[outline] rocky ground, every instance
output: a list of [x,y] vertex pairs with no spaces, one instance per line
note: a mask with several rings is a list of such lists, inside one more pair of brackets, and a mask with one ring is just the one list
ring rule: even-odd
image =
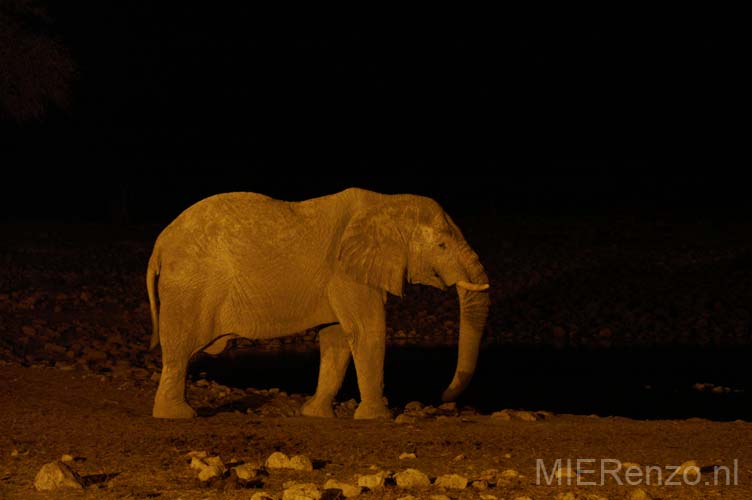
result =
[[[345,398],[337,404],[338,420],[324,421],[297,416],[305,395],[294,394],[284,375],[275,386],[223,386],[211,375],[193,371],[188,398],[202,417],[188,422],[164,422],[148,417],[160,368],[160,353],[146,350],[150,333],[143,272],[158,227],[36,226],[3,226],[0,242],[0,419],[0,498],[70,497],[125,498],[248,498],[261,491],[280,499],[293,482],[315,484],[316,490],[289,491],[284,498],[339,494],[324,484],[333,479],[354,487],[380,474],[385,486],[373,485],[359,494],[365,498],[434,497],[500,499],[529,498],[639,498],[641,487],[648,498],[749,498],[752,494],[752,424],[740,421],[715,422],[701,419],[633,420],[614,415],[560,414],[545,406],[495,412],[433,405],[435,395],[414,394],[423,404],[392,403],[396,419],[388,422],[357,422],[350,419],[355,402]],[[749,350],[752,294],[752,234],[741,220],[701,218],[611,217],[495,219],[493,224],[469,220],[460,223],[488,269],[494,287],[485,350],[503,346],[611,352],[629,347]],[[700,485],[621,485],[612,477],[602,487],[581,484],[541,485],[536,480],[536,458],[551,466],[559,458],[613,459],[642,466],[676,466],[693,460],[700,469]],[[449,346],[456,342],[457,302],[452,294],[411,286],[404,301],[389,300],[388,313],[390,345]],[[36,492],[33,481],[44,464],[63,459],[84,491]],[[309,351],[315,347],[315,331],[284,339],[246,343],[235,348],[269,352]],[[312,470],[276,468],[266,462],[275,451],[308,457]],[[749,378],[741,377],[728,387],[697,379],[697,390],[748,392]],[[714,472],[736,465],[737,486],[712,485]],[[410,468],[425,473],[430,486],[419,473],[400,474]],[[594,464],[584,463],[579,477],[593,481],[583,471]],[[419,481],[406,487],[407,476]]]

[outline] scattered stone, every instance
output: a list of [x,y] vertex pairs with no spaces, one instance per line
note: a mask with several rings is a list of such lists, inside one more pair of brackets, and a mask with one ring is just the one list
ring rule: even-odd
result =
[[680,475],[687,477],[692,476],[696,476],[700,474],[700,468],[695,460],[690,460],[681,464],[678,468],[676,472]]
[[39,491],[48,491],[65,488],[78,489],[83,489],[79,476],[64,463],[58,461],[45,464],[36,475],[34,482],[35,489]]
[[413,453],[404,452],[399,455],[399,459],[402,460],[412,459],[416,459],[416,455],[417,454]]
[[537,421],[538,417],[533,413],[528,411],[517,411],[513,413],[514,417],[520,420],[525,421]]
[[418,401],[410,401],[405,407],[405,411],[408,412],[420,412],[424,407],[422,403]]
[[235,472],[239,479],[248,481],[246,480],[254,479],[258,474],[258,468],[253,466],[255,464],[242,464],[232,468]]
[[498,476],[502,479],[507,480],[513,480],[518,479],[522,477],[520,473],[517,471],[513,469],[506,469]]
[[403,414],[399,414],[395,419],[395,423],[400,424],[412,424],[416,422],[416,418],[414,416]]
[[341,490],[345,498],[350,498],[357,497],[361,492],[361,487],[342,482],[335,479],[330,479],[324,483],[324,489],[337,489]]
[[483,491],[487,490],[489,486],[488,481],[484,480],[476,480],[471,483],[471,486],[474,490],[479,491]]
[[437,408],[440,410],[447,412],[455,412],[457,411],[457,407],[456,402],[447,402],[442,404]]
[[464,454],[460,454],[456,456],[451,460],[456,461],[460,461],[465,459],[465,455]]
[[274,452],[266,459],[265,465],[267,469],[276,469],[289,468],[290,464],[290,458],[285,454],[281,452]]
[[491,416],[492,418],[501,420],[506,421],[508,421],[512,419],[512,417],[509,411],[510,410],[503,410],[492,413]]
[[206,468],[207,464],[201,459],[197,457],[193,457],[191,460],[190,464],[190,468],[195,469],[200,471]]
[[73,462],[75,457],[69,454],[63,454],[60,460],[62,462]]
[[261,491],[262,492],[257,492],[252,495],[250,500],[277,500],[277,498],[268,493]]
[[498,469],[485,469],[479,476],[479,480],[482,480],[495,483],[498,475],[499,473]]
[[448,474],[437,477],[433,485],[449,489],[464,489],[467,487],[468,479],[460,475],[456,474]]
[[318,486],[312,483],[301,483],[299,484],[295,484],[287,488],[283,493],[282,500],[320,500],[322,496],[322,492],[319,490]]
[[652,496],[649,495],[644,489],[640,488],[636,488],[629,493],[626,497],[626,500],[652,500]]
[[421,488],[430,486],[430,481],[427,475],[419,470],[411,468],[405,470],[394,475],[394,478],[398,487],[403,488]]
[[570,492],[566,492],[568,493],[561,493],[557,494],[554,498],[554,500],[578,500],[576,496],[572,493]]
[[378,473],[366,475],[361,475],[358,479],[358,486],[367,488],[371,490],[383,488],[387,473],[383,471],[379,471]]
[[287,467],[291,469],[303,471],[313,471],[313,465],[311,461],[307,456],[303,455],[295,455],[289,459],[289,463]]

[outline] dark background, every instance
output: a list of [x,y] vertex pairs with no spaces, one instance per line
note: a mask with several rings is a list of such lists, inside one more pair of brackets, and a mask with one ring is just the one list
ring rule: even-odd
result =
[[302,199],[356,186],[387,192],[411,192],[433,196],[454,213],[476,215],[501,210],[713,210],[748,207],[748,194],[735,167],[743,164],[735,146],[741,134],[734,119],[741,113],[737,35],[722,22],[643,18],[632,22],[608,15],[600,19],[575,15],[544,23],[537,17],[479,13],[467,21],[370,24],[352,22],[285,24],[237,7],[161,7],[135,2],[120,6],[22,1],[4,2],[0,11],[0,30],[5,30],[0,66],[6,77],[0,85],[4,171],[0,204],[3,220],[47,220],[130,223],[168,221],[193,201],[217,192],[239,190],[255,191],[286,199]]

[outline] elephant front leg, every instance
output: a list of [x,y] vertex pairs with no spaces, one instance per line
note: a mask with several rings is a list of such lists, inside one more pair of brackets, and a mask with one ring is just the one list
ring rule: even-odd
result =
[[352,351],[356,369],[359,389],[361,397],[361,402],[354,415],[354,419],[392,418],[391,413],[383,401],[383,374],[385,351],[385,330],[380,328],[375,330],[365,330],[356,335],[352,343]]
[[305,403],[302,409],[302,414],[306,416],[327,417],[333,417],[332,403],[341,386],[344,379],[351,355],[349,345],[341,326],[337,324],[322,329],[319,333],[320,355],[320,365],[317,389],[315,395]]
[[190,352],[186,352],[178,347],[162,344],[163,366],[153,408],[153,417],[160,418],[192,418],[197,414],[187,403],[185,399],[185,383]]

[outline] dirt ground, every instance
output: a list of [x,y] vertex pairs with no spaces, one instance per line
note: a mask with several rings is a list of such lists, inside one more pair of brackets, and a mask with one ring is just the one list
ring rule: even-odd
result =
[[[235,489],[224,480],[202,485],[185,454],[203,450],[228,462],[263,460],[275,451],[308,456],[315,463],[313,472],[271,470],[263,479],[262,490],[280,496],[286,481],[314,482],[320,485],[332,478],[353,483],[355,475],[374,473],[374,468],[394,472],[415,467],[432,477],[455,472],[471,480],[480,478],[489,469],[513,469],[525,477],[506,482],[502,481],[481,492],[471,488],[445,491],[438,487],[404,490],[392,485],[360,495],[364,498],[399,498],[409,494],[422,498],[443,493],[452,498],[480,498],[481,493],[507,499],[525,496],[535,499],[555,498],[556,494],[573,493],[578,498],[622,499],[636,486],[621,485],[611,476],[601,485],[536,484],[537,459],[542,459],[550,470],[556,459],[595,459],[580,468],[598,471],[581,477],[583,481],[600,483],[599,462],[605,458],[644,465],[673,466],[694,459],[703,470],[700,484],[661,485],[642,486],[655,499],[747,499],[752,497],[752,423],[742,422],[721,423],[695,419],[676,421],[638,421],[615,417],[548,415],[539,421],[508,420],[477,414],[418,418],[413,424],[390,421],[356,421],[349,418],[253,417],[237,408],[192,420],[170,421],[150,418],[155,383],[46,367],[24,367],[8,363],[0,366],[0,429],[0,498],[16,499],[57,498],[249,498],[255,490]],[[35,492],[33,482],[41,466],[66,454],[75,457],[70,466],[89,483],[84,491]],[[725,485],[725,474],[717,474],[721,484],[714,486],[713,466],[728,466],[733,471],[736,462],[735,485]],[[415,459],[398,459],[402,452],[415,453]],[[667,482],[670,472],[667,468],[662,479]]]
[[[186,421],[154,420],[150,415],[160,364],[159,351],[148,352],[149,321],[144,282],[145,265],[158,227],[136,228],[114,233],[111,227],[3,227],[0,254],[0,499],[69,498],[248,498],[260,490],[280,498],[287,481],[322,483],[332,478],[355,484],[355,475],[417,468],[432,478],[451,473],[486,482],[460,490],[398,488],[391,480],[384,489],[362,492],[362,498],[429,497],[442,494],[454,499],[508,500],[517,498],[578,500],[621,499],[642,487],[653,499],[752,499],[752,423],[743,421],[677,420],[633,420],[621,417],[539,413],[515,414],[511,420],[462,408],[430,408],[414,414],[412,423],[352,421],[352,402],[343,401],[336,408],[339,418],[326,421],[295,416],[305,396],[270,390],[221,386],[199,376],[190,383],[187,396],[201,417]],[[498,221],[498,232],[467,230],[495,284],[485,342],[495,345],[552,345],[563,349],[685,345],[738,348],[750,345],[752,289],[752,233],[735,224],[696,226],[611,220],[595,223]],[[457,302],[453,295],[414,286],[404,300],[388,302],[388,336],[392,344],[428,341],[440,346],[456,343]],[[219,457],[227,464],[265,460],[274,451],[308,456],[314,463],[313,472],[269,470],[249,489],[230,478],[201,483],[186,453],[200,450]],[[87,486],[83,491],[36,492],[32,483],[40,467],[65,455],[73,457],[69,464]],[[634,475],[632,486],[623,471],[600,484],[600,467],[613,468],[613,460],[654,468],[649,486]],[[545,475],[538,480],[539,462],[549,475],[558,460],[581,460],[579,481],[547,484]],[[309,332],[296,337],[245,347],[255,349],[312,349],[316,334]],[[672,467],[694,459],[703,472],[694,486],[695,476],[669,478]],[[404,452],[416,454],[414,459],[399,459]],[[748,390],[743,379],[731,381]],[[396,416],[405,408],[393,407]],[[724,468],[731,472],[730,486]]]

